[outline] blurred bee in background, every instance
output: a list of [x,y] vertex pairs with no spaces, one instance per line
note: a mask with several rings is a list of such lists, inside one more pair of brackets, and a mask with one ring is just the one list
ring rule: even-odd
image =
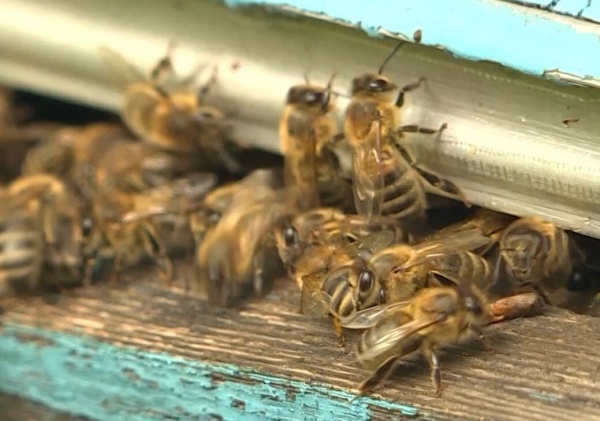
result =
[[[210,173],[195,173],[163,185],[134,194],[98,194],[94,203],[94,218],[84,222],[86,225],[84,231],[86,242],[84,246],[86,259],[86,284],[91,283],[92,270],[98,258],[114,257],[113,282],[117,279],[124,265],[136,263],[143,257],[148,256],[155,261],[161,278],[171,281],[173,269],[160,227],[160,216],[183,213],[197,206],[207,192],[216,182],[216,177]],[[100,227],[93,227],[96,223]]]
[[[277,256],[277,251],[272,233],[277,230],[280,224],[296,212],[291,203],[296,199],[290,200],[288,189],[277,188],[272,184],[256,184],[236,192],[227,210],[221,216],[217,224],[207,232],[197,250],[196,259],[196,278],[194,286],[208,295],[209,302],[219,306],[228,307],[236,305],[249,296],[261,296],[269,291],[274,277],[281,273],[283,269]],[[278,176],[274,170],[271,180],[276,181]]]
[[400,359],[417,351],[421,352],[430,365],[432,382],[437,396],[441,396],[442,390],[441,373],[438,352],[444,346],[459,343],[474,335],[482,339],[489,346],[483,335],[483,329],[492,319],[485,295],[472,282],[465,282],[439,275],[436,279],[437,285],[421,290],[411,300],[363,310],[355,314],[343,321],[342,325],[356,328],[367,329],[362,335],[356,349],[357,360],[363,367],[372,370],[372,374],[359,387],[359,394],[367,393],[372,390],[391,373]]
[[143,140],[166,150],[182,153],[198,153],[197,159],[201,160],[206,169],[216,169],[215,164],[225,167],[229,172],[236,173],[242,169],[232,153],[238,146],[230,140],[224,114],[219,110],[203,104],[203,100],[210,87],[216,80],[216,72],[211,81],[195,93],[190,88],[195,75],[180,80],[170,89],[166,76],[174,75],[171,56],[174,45],[170,45],[167,53],[152,70],[148,79],[141,72],[125,60],[122,56],[106,47],[100,47],[100,53],[103,59],[124,86],[122,114],[123,121],[128,128]]
[[394,216],[401,221],[413,224],[423,224],[426,218],[427,201],[426,193],[433,193],[453,199],[463,200],[460,190],[452,183],[414,164],[414,160],[407,151],[399,142],[404,133],[411,132],[440,135],[446,127],[445,123],[437,129],[433,129],[410,125],[401,126],[401,109],[404,104],[405,94],[419,87],[425,80],[424,78],[400,89],[387,77],[382,74],[383,68],[403,43],[401,43],[392,52],[380,67],[378,73],[367,73],[353,79],[351,91],[352,98],[346,110],[344,132],[352,147],[352,165],[354,198],[358,213],[369,216],[379,214]]
[[334,74],[325,87],[311,85],[307,80],[305,84],[291,87],[288,92],[284,111],[279,124],[279,132],[281,147],[284,157],[284,174],[286,186],[298,188],[301,210],[317,208],[321,202],[326,206],[333,206],[348,210],[351,205],[351,185],[339,175],[339,163],[332,147],[334,139],[338,133],[337,122],[335,118],[335,98],[331,88]]
[[548,303],[552,303],[549,295],[565,288],[573,269],[571,260],[574,250],[567,233],[553,224],[545,221],[538,217],[526,217],[518,219],[509,225],[503,232],[499,242],[500,254],[496,270],[499,276],[504,276],[515,288],[533,287]]
[[234,182],[231,182],[213,189],[207,193],[200,208],[190,213],[189,220],[190,228],[195,240],[196,247],[200,247],[206,233],[218,223],[221,217],[230,207],[236,195],[240,194],[246,189],[251,189],[257,185],[267,185],[277,189],[281,186],[280,182],[277,178],[278,172],[271,169],[258,169],[251,172],[242,179]]
[[79,281],[82,260],[81,255],[81,237],[76,202],[61,180],[49,174],[35,175],[20,177],[0,192],[2,203],[0,207],[0,295],[32,292],[43,284],[47,287],[51,284],[59,286]]

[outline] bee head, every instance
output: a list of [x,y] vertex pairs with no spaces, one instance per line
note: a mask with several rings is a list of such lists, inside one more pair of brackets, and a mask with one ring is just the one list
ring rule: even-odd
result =
[[390,79],[381,74],[367,73],[353,79],[352,84],[351,92],[353,96],[358,95],[372,96],[393,91],[397,89],[397,85],[390,81]]

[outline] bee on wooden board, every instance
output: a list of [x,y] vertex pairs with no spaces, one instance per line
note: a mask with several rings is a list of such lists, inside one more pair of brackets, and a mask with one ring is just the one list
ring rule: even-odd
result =
[[446,127],[445,122],[437,129],[426,128],[415,125],[402,125],[401,110],[404,104],[405,94],[419,87],[426,80],[422,79],[399,89],[388,77],[382,74],[383,68],[400,47],[402,43],[392,51],[380,67],[378,73],[367,73],[352,79],[351,100],[345,112],[344,132],[352,147],[352,165],[354,198],[358,213],[369,216],[379,214],[394,216],[401,221],[415,223],[423,223],[426,217],[427,202],[426,193],[433,193],[453,199],[464,200],[458,187],[421,166],[416,166],[410,154],[399,142],[405,133],[440,134]]
[[442,385],[438,351],[444,346],[462,342],[474,335],[478,336],[489,346],[483,335],[483,329],[491,320],[489,306],[483,293],[472,282],[463,282],[439,275],[435,278],[437,285],[421,290],[410,300],[378,307],[373,307],[354,314],[342,321],[343,326],[365,329],[356,348],[357,361],[364,367],[372,370],[372,374],[359,387],[359,394],[368,393],[391,373],[400,359],[417,351],[421,352],[430,365],[432,382],[437,396],[441,396]]
[[35,291],[42,282],[47,285],[52,283],[59,286],[79,280],[82,259],[81,254],[81,237],[76,202],[61,180],[49,174],[38,174],[18,178],[0,192],[2,202],[0,209],[0,295]]
[[84,247],[86,259],[86,285],[91,284],[92,270],[98,258],[114,257],[113,282],[117,279],[123,269],[124,265],[136,263],[144,256],[149,256],[156,262],[160,277],[168,281],[172,278],[172,264],[168,256],[168,250],[160,233],[156,219],[162,215],[184,211],[194,206],[215,183],[215,175],[208,173],[194,174],[137,194],[113,194],[109,196],[100,194],[96,196],[93,209],[93,218],[84,219],[84,233],[86,241]]
[[410,233],[400,227],[393,218],[380,216],[380,217],[367,218],[361,215],[354,215],[346,214],[339,209],[323,207],[304,212],[295,217],[280,231],[276,232],[276,238],[279,255],[285,267],[293,271],[296,262],[307,248],[318,244],[343,245],[357,240],[373,232],[388,229],[394,231],[394,241],[409,242],[413,240]]
[[256,184],[250,188],[241,190],[235,194],[226,212],[222,214],[217,224],[207,232],[197,250],[196,259],[196,277],[194,286],[208,295],[209,302],[224,307],[236,306],[242,300],[250,296],[261,296],[270,290],[273,277],[282,271],[272,233],[277,230],[281,223],[297,211],[290,205],[290,199],[287,190],[274,188],[270,185]]
[[506,275],[516,288],[532,287],[550,303],[548,295],[565,288],[569,277],[573,271],[572,257],[575,250],[566,232],[555,225],[545,221],[538,217],[525,217],[516,220],[504,230],[499,241],[500,255],[496,269],[499,275]]
[[368,295],[378,294],[384,302],[391,303],[408,300],[427,285],[431,277],[438,273],[474,283],[480,288],[484,288],[493,283],[493,268],[484,258],[472,251],[485,246],[491,241],[489,237],[483,236],[478,229],[463,229],[465,230],[449,233],[443,237],[422,242],[412,245],[400,243],[391,245],[373,254],[366,263],[360,276],[365,280],[361,285],[364,289],[363,294]]
[[280,143],[284,158],[284,174],[286,185],[298,187],[299,202],[303,210],[317,208],[321,202],[326,206],[332,206],[348,209],[351,205],[351,185],[339,175],[339,163],[331,146],[334,137],[338,135],[338,126],[335,117],[335,97],[331,87],[334,77],[333,75],[325,87],[308,83],[294,86],[289,89],[283,114],[279,126]]
[[393,231],[386,229],[372,232],[351,242],[344,242],[332,243],[324,242],[306,248],[294,266],[292,275],[302,291],[301,306],[302,313],[309,317],[315,318],[330,315],[342,346],[344,342],[344,335],[338,320],[366,307],[382,303],[381,298],[376,291],[370,290],[368,295],[363,294],[362,264],[373,253],[393,243],[395,235]]
[[229,140],[225,116],[220,110],[203,104],[204,99],[210,87],[216,80],[216,72],[207,84],[195,92],[190,87],[194,77],[189,77],[177,82],[177,89],[167,89],[166,77],[174,74],[171,58],[172,43],[167,53],[150,72],[150,78],[146,77],[119,54],[106,47],[100,47],[100,55],[121,83],[125,85],[123,95],[122,118],[126,126],[141,139],[166,150],[185,153],[200,152],[203,163],[209,168],[213,168],[216,162],[232,173],[238,173],[241,169],[240,165],[230,152],[238,146]]
[[235,197],[246,189],[250,190],[257,185],[266,185],[276,189],[281,187],[281,180],[279,172],[271,169],[258,169],[251,172],[242,179],[237,181],[228,183],[217,187],[207,193],[200,208],[191,212],[189,218],[190,227],[196,243],[196,247],[200,247],[203,239],[207,232],[217,224],[221,217],[230,207]]

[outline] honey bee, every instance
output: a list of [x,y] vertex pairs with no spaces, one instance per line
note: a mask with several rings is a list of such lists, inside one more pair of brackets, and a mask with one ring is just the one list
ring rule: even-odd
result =
[[347,181],[339,176],[337,158],[330,146],[338,133],[338,128],[334,113],[335,109],[335,100],[331,87],[335,75],[333,75],[327,85],[323,87],[308,83],[294,86],[288,90],[286,103],[279,127],[279,133],[284,160],[284,171],[286,186],[297,186],[302,208],[306,210],[318,207],[321,200],[328,206],[348,207],[351,188]]
[[474,334],[484,341],[485,346],[490,346],[483,335],[483,329],[490,321],[489,306],[483,293],[472,282],[460,282],[452,278],[440,277],[440,286],[423,289],[408,301],[370,308],[354,314],[351,318],[342,321],[342,325],[365,329],[357,346],[356,351],[357,360],[364,367],[374,371],[359,387],[359,395],[370,392],[393,371],[399,359],[420,350],[430,365],[432,382],[437,396],[441,396],[442,390],[441,372],[439,362],[438,350],[444,346],[462,342]]
[[198,152],[198,157],[208,169],[217,161],[231,172],[240,172],[241,166],[230,152],[238,146],[229,140],[224,114],[218,109],[202,104],[202,100],[209,90],[210,85],[216,81],[216,73],[209,83],[196,92],[192,92],[188,87],[194,78],[189,78],[179,81],[179,88],[168,93],[164,79],[165,74],[174,73],[171,61],[172,43],[167,53],[152,70],[149,79],[117,53],[105,47],[100,47],[100,54],[109,67],[121,78],[125,85],[123,96],[122,117],[124,123],[129,129],[143,140],[166,150],[184,153]]
[[[39,287],[42,280],[46,285],[54,275],[53,281],[60,285],[75,281],[78,277],[81,264],[80,248],[81,244],[77,208],[63,183],[57,178],[48,174],[40,174],[18,178],[0,193],[2,200],[0,207],[0,227],[2,232],[0,236],[0,295],[31,292]],[[42,279],[42,268],[49,269],[45,271]]]
[[[156,262],[159,274],[164,280],[172,279],[172,264],[168,256],[169,248],[165,246],[164,232],[161,236],[161,219],[156,219],[172,214],[178,214],[196,206],[203,196],[216,183],[216,177],[209,173],[194,174],[137,194],[113,194],[109,197],[101,194],[97,195],[94,204],[94,218],[87,220],[84,232],[87,241],[85,246],[87,262],[86,267],[86,284],[91,283],[92,270],[98,258],[114,257],[113,282],[117,279],[124,265],[137,263],[143,256],[150,256]],[[179,237],[178,241],[183,242],[185,237]]]
[[352,98],[345,112],[344,132],[352,147],[352,160],[353,190],[357,212],[368,216],[380,214],[393,216],[400,220],[415,223],[422,223],[426,217],[427,202],[426,193],[434,193],[442,196],[464,201],[460,190],[452,183],[421,167],[416,167],[412,158],[406,149],[399,144],[399,140],[406,132],[414,132],[439,135],[447,127],[446,122],[437,129],[433,129],[410,125],[401,126],[401,109],[404,103],[405,94],[419,87],[425,80],[424,78],[400,89],[387,77],[381,73],[385,65],[403,44],[399,44],[386,59],[379,69],[379,73],[367,73],[353,79],[351,91]]
[[494,272],[492,267],[483,257],[471,251],[485,246],[491,241],[489,237],[483,236],[478,229],[467,229],[448,234],[442,238],[425,241],[412,245],[399,243],[385,248],[372,255],[368,261],[361,276],[367,278],[371,281],[363,285],[375,291],[367,291],[363,293],[371,295],[377,293],[388,303],[398,302],[408,300],[420,290],[428,286],[432,276],[442,275],[453,277],[476,284],[478,288],[485,288],[492,284]]
[[573,248],[567,233],[553,224],[545,221],[538,217],[526,217],[518,219],[509,225],[503,232],[499,242],[500,256],[496,270],[501,274],[506,274],[509,280],[516,284],[519,288],[531,286],[550,303],[548,295],[566,287],[567,281],[573,270],[571,259]]
[[301,308],[302,313],[309,317],[314,318],[330,315],[341,345],[344,346],[344,335],[338,320],[361,309],[381,303],[380,296],[370,287],[365,295],[366,288],[362,285],[370,280],[363,278],[363,262],[373,253],[389,245],[394,239],[394,232],[390,230],[381,230],[373,232],[350,243],[322,243],[306,248],[294,266],[292,274],[296,282],[302,291]]
[[255,186],[270,186],[273,188],[277,188],[281,187],[281,175],[279,170],[272,169],[259,169],[252,171],[243,179],[220,186],[207,193],[200,209],[190,213],[189,220],[190,227],[195,239],[196,245],[199,248],[206,233],[217,224],[221,217],[230,207],[235,197],[246,189],[250,190]]
[[355,241],[373,232],[386,229],[394,232],[394,241],[412,242],[412,234],[396,224],[394,218],[382,217],[368,219],[363,216],[346,214],[337,208],[318,208],[300,214],[284,225],[283,229],[275,234],[279,255],[284,265],[291,270],[306,248],[320,244],[326,244],[343,246],[348,243]]
[[282,270],[272,234],[282,221],[294,214],[295,210],[291,206],[285,190],[275,189],[271,186],[256,184],[251,190],[245,189],[235,194],[226,212],[222,214],[217,224],[207,232],[197,250],[196,259],[196,281],[194,286],[207,293],[210,302],[219,306],[229,307],[239,304],[241,300],[252,295],[261,296],[269,290],[274,276]]
[[74,147],[75,141],[79,134],[79,129],[74,127],[65,127],[50,135],[48,139],[44,139],[35,146],[29,149],[22,164],[21,169],[22,175],[30,175],[44,173],[52,174],[63,179],[69,178],[74,159]]

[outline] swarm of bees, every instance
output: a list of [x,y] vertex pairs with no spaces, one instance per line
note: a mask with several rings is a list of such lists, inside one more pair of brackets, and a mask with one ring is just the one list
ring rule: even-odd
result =
[[[386,59],[377,71],[354,77],[342,127],[336,120],[334,76],[323,86],[307,81],[289,89],[279,126],[283,166],[249,168],[241,162],[247,150],[229,137],[226,115],[203,101],[216,76],[198,90],[191,89],[191,77],[169,85],[167,76],[173,76],[172,47],[146,77],[111,49],[100,47],[100,54],[123,83],[122,123],[93,123],[85,126],[29,125],[13,121],[9,92],[0,92],[0,139],[37,139],[22,161],[19,174],[6,175],[0,193],[0,297],[33,293],[50,287],[87,286],[97,281],[98,268],[112,259],[111,282],[116,282],[122,270],[150,258],[167,285],[173,278],[173,260],[184,251],[194,249],[194,269],[189,285],[217,306],[232,307],[267,294],[275,283],[291,278],[301,291],[300,311],[310,318],[330,317],[341,344],[345,346],[345,330],[362,330],[355,357],[371,374],[359,387],[360,394],[369,392],[385,378],[403,356],[420,351],[429,363],[436,395],[442,392],[439,350],[446,345],[458,343],[474,335],[483,338],[486,325],[537,313],[546,305],[556,305],[598,315],[597,285],[592,284],[597,269],[589,254],[591,240],[563,230],[537,217],[519,218],[471,206],[458,186],[418,163],[412,156],[408,139],[416,133],[439,137],[448,126],[443,121],[435,129],[402,120],[405,95],[427,82],[424,78],[401,88],[382,72],[401,44]],[[463,217],[436,228],[431,213],[451,214],[458,208]],[[341,144],[351,149],[351,171],[345,170],[341,164]]]

